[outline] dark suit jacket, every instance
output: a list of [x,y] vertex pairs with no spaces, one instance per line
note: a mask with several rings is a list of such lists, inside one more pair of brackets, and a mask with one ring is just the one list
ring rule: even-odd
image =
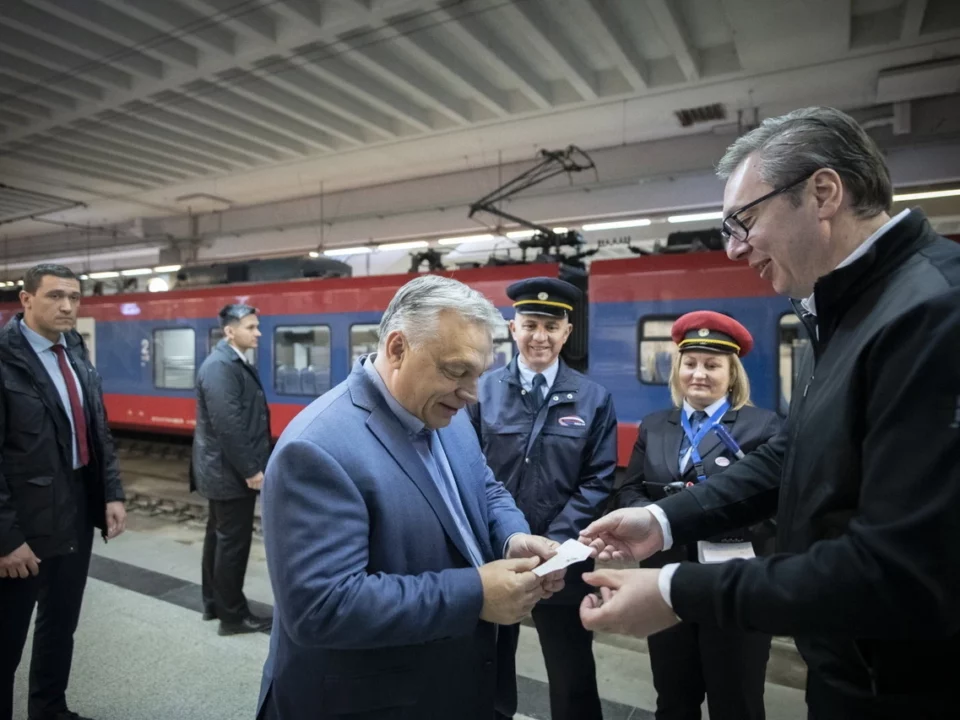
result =
[[[679,453],[684,433],[680,421],[680,410],[674,408],[653,413],[642,420],[623,484],[619,490],[616,503],[616,507],[631,507],[647,505],[666,498],[665,486],[676,481],[696,482],[696,475],[692,462],[688,464],[682,477],[679,471]],[[779,416],[774,412],[750,406],[745,406],[738,410],[729,410],[723,417],[722,424],[731,434],[745,454],[754,450],[779,432],[781,424]],[[722,443],[716,433],[712,431],[706,435],[699,448],[707,477],[720,472],[738,460]],[[757,555],[771,552],[775,534],[775,526],[768,520],[751,527],[727,532],[713,539],[737,537],[752,541]],[[688,560],[697,561],[696,544],[675,546],[642,562],[642,567],[661,567],[666,563]]]
[[[264,670],[260,706],[270,693],[272,708],[264,715],[282,720],[375,719],[489,720],[493,715],[497,668],[496,627],[479,619],[483,601],[482,585],[451,515],[407,433],[365,371],[360,358],[348,379],[308,406],[284,431],[268,467],[262,494],[264,538],[276,608],[270,650]],[[461,411],[439,435],[485,563],[500,558],[509,535],[530,530],[512,498],[488,468],[467,414]]]
[[270,423],[268,406],[257,370],[242,359],[225,340],[221,340],[201,365],[197,378],[197,406],[191,469],[192,486],[205,498],[215,500],[240,499],[253,492],[247,486],[245,480],[265,470],[270,453]]
[[[52,380],[20,329],[21,313],[13,317],[0,332],[0,555],[7,555],[25,542],[40,559],[76,552],[77,510],[72,489],[76,481],[73,474],[72,433],[68,415]],[[81,336],[75,330],[65,333],[67,358],[76,373],[82,395],[88,433],[90,454],[86,486],[88,514],[106,538],[105,505],[109,502],[124,500],[118,464],[103,402],[100,376],[91,363]]]

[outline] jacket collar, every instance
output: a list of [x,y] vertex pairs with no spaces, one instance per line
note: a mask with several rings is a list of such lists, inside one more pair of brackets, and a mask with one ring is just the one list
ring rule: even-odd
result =
[[[569,367],[561,357],[558,361],[559,365],[556,378],[550,389],[550,393],[558,393],[562,392],[569,393],[578,391],[581,383],[579,373]],[[506,382],[517,387],[521,387],[518,364],[519,355],[515,355],[509,364],[498,371]]]
[[[470,556],[460,532],[445,502],[412,443],[408,430],[389,407],[381,391],[368,374],[364,364],[371,361],[371,356],[361,356],[355,363],[347,381],[351,398],[355,405],[370,412],[366,425],[424,497],[434,512],[446,533],[468,563]],[[456,451],[457,441],[450,427],[437,431],[452,471],[464,497],[470,494],[462,491],[470,480]],[[465,499],[464,506],[484,553],[490,557],[491,550],[488,541],[484,542],[482,533],[476,532],[482,525],[475,502]],[[446,449],[449,441],[450,452]]]
[[886,231],[871,247],[852,263],[838,268],[819,279],[815,284],[814,290],[817,307],[817,330],[821,344],[827,342],[844,314],[868,288],[893,273],[912,255],[933,242],[935,237],[923,212],[914,208],[907,216]]

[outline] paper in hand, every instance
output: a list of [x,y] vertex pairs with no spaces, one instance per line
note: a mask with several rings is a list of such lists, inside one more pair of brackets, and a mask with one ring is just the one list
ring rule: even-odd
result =
[[589,558],[591,554],[591,550],[589,546],[585,545],[574,539],[570,539],[561,544],[556,555],[540,565],[533,570],[534,574],[540,577],[545,575],[565,568],[575,563],[580,562]]

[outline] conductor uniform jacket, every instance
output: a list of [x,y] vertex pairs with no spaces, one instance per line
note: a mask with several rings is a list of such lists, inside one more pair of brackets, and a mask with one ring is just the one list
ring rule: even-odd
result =
[[[611,395],[606,389],[569,367],[560,358],[556,379],[535,416],[524,401],[516,356],[508,366],[486,374],[480,379],[478,402],[468,408],[492,473],[512,494],[531,527],[531,532],[559,542],[577,538],[581,530],[600,515],[613,487],[617,458],[616,417]],[[546,602],[578,602],[587,589],[580,579],[580,572],[568,572],[566,589]]]
[[[680,474],[679,455],[684,432],[680,422],[681,407],[654,412],[642,420],[623,483],[617,494],[616,507],[640,507],[662,500],[667,496],[666,486],[673,482],[696,483],[696,473],[691,461]],[[781,423],[779,416],[774,412],[751,406],[743,406],[739,410],[729,409],[720,422],[735,440],[744,454],[752,452],[780,431]],[[704,438],[699,447],[706,477],[722,471],[739,461],[720,440],[716,432],[711,431]],[[715,539],[728,539],[739,538],[753,543],[756,555],[768,554],[772,549],[775,527],[771,520],[765,520],[751,527],[728,531]],[[697,561],[697,544],[685,546],[676,545],[641,562],[641,567],[656,568],[670,562]]]
[[197,407],[191,470],[192,484],[200,495],[210,500],[240,499],[253,492],[247,486],[245,480],[265,470],[270,453],[270,428],[269,411],[258,371],[242,358],[226,340],[221,340],[200,367],[197,378]]

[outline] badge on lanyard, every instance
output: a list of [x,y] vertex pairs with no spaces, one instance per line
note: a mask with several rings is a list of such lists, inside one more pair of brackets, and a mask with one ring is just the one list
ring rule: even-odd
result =
[[[691,446],[687,456],[692,461],[696,474],[698,483],[707,481],[706,475],[703,464],[702,458],[699,452],[699,445],[710,431],[715,431],[722,443],[740,460],[744,455],[735,440],[721,423],[723,417],[730,407],[730,403],[727,399],[715,412],[704,421],[696,434],[694,434],[687,414],[681,408],[681,426]],[[685,460],[683,466],[687,465]],[[720,462],[716,464],[723,466]]]

